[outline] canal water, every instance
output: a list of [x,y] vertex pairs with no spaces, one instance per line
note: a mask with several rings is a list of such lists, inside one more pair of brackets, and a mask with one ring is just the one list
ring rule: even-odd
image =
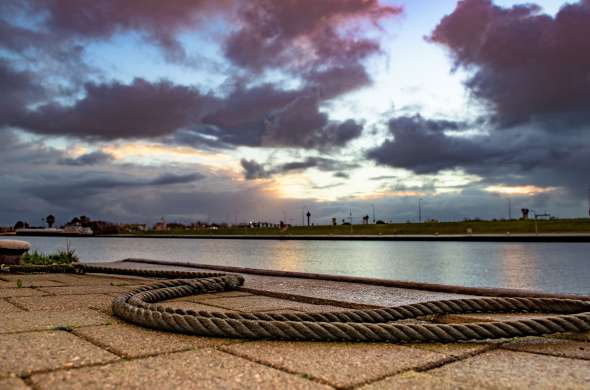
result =
[[44,252],[52,252],[69,246],[75,249],[82,262],[107,262],[131,257],[266,269],[367,277],[479,287],[515,288],[560,293],[590,294],[590,243],[447,242],[359,241],[278,241],[270,240],[119,238],[95,237],[85,238],[39,237],[17,237],[31,243],[34,249]]

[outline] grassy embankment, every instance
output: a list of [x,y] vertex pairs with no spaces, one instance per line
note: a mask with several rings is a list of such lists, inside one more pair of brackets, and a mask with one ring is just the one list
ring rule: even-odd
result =
[[557,233],[590,233],[590,219],[558,219],[554,220],[523,220],[501,221],[473,221],[451,222],[421,223],[411,223],[356,225],[350,226],[344,225],[332,226],[322,225],[307,227],[295,226],[282,233],[276,228],[221,228],[217,230],[205,229],[194,230],[176,229],[163,232],[149,231],[140,235],[278,235],[351,235],[432,234],[467,234],[470,228],[472,234],[504,234],[508,232],[512,234]]

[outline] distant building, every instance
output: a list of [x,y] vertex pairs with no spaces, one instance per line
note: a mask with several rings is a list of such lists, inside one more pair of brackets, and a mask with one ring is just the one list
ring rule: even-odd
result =
[[168,225],[165,219],[162,217],[160,221],[153,226],[153,230],[156,231],[165,231],[169,230]]
[[78,224],[66,225],[63,230],[65,234],[86,235],[92,235],[94,234],[93,230],[89,227],[83,227],[81,224],[77,223]]

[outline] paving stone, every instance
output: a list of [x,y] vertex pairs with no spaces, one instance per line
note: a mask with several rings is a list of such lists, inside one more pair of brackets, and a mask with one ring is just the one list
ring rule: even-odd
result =
[[12,378],[0,379],[0,390],[28,390],[30,389],[21,378]]
[[78,286],[56,287],[51,287],[39,288],[38,290],[54,295],[78,295],[95,294],[116,293],[120,293],[129,291],[132,288],[128,287],[124,287],[105,285],[93,285],[89,286]]
[[245,292],[237,291],[227,291],[225,292],[215,293],[194,295],[180,298],[177,300],[189,301],[198,303],[213,299],[225,298],[240,297],[252,296],[253,294]]
[[81,286],[100,285],[109,286],[113,285],[124,286],[139,285],[152,282],[153,280],[147,279],[113,275],[115,276],[85,275],[63,274],[38,274],[16,275],[5,275],[3,274],[1,278],[4,280],[12,282],[19,278],[25,281],[42,283],[44,281],[50,281],[54,283],[59,283],[63,286]]
[[207,305],[201,303],[182,301],[168,301],[160,303],[164,306],[186,310],[192,310],[196,312],[200,311],[219,312],[236,312],[236,310],[232,310],[213,306]]
[[327,387],[298,376],[292,375],[218,351],[206,349],[194,351],[176,353],[100,366],[35,375],[31,379],[37,389],[54,389],[58,387],[63,390],[76,389],[138,389],[156,388],[160,390],[197,388],[202,389],[243,389],[247,388],[264,389],[319,389]]
[[133,325],[119,324],[104,326],[78,328],[74,333],[119,355],[131,358],[158,354],[168,352],[176,352],[199,348],[219,346],[220,345],[241,342],[241,340],[203,337],[188,335],[182,335],[170,332],[164,332],[148,329]]
[[531,319],[545,317],[551,314],[529,313],[524,314],[516,313],[503,313],[499,314],[477,313],[470,314],[454,314],[438,316],[436,318],[436,322],[443,323],[465,323],[482,322],[505,321]]
[[536,337],[527,337],[511,342],[502,345],[502,348],[517,351],[545,354],[566,357],[590,360],[590,343],[568,340],[561,340],[552,338]]
[[57,327],[64,327],[73,328],[83,326],[110,324],[114,319],[104,314],[94,310],[84,309],[85,310],[65,311],[27,312],[16,312],[0,316],[0,333],[8,333],[54,329]]
[[23,333],[3,335],[0,345],[0,377],[29,375],[34,372],[65,367],[78,367],[89,364],[110,362],[118,359],[116,356],[89,343],[69,333],[60,331]]
[[275,341],[256,341],[220,347],[222,350],[279,368],[320,379],[339,387],[348,387],[379,379],[405,370],[428,365],[448,359],[439,353],[390,344],[364,343],[287,342]]
[[206,301],[208,305],[211,305],[244,312],[255,312],[268,311],[282,309],[289,310],[287,309],[313,312],[314,311],[335,311],[350,310],[336,307],[320,305],[316,305],[265,296],[256,296],[252,296],[212,299]]
[[247,274],[244,287],[268,291],[298,295],[361,304],[381,306],[396,306],[426,301],[465,298],[473,298],[473,295],[455,294],[424,291],[410,289],[370,285],[366,284],[310,279],[268,276]]
[[102,311],[109,313],[113,298],[109,296],[100,294],[89,294],[87,295],[61,295],[53,296],[31,297],[26,297],[12,298],[11,301],[31,311],[62,310],[70,310],[92,308],[96,308]]
[[554,334],[546,337],[564,339],[568,339],[580,341],[590,342],[590,331],[586,332],[570,332]]
[[453,381],[447,378],[444,379],[446,380],[423,373],[418,373],[413,371],[409,371],[404,373],[381,380],[359,388],[365,390],[382,390],[397,389],[416,390],[429,389],[452,390],[462,390],[483,389],[480,387],[461,383]]
[[449,364],[427,372],[443,380],[449,379],[472,386],[478,386],[496,389],[554,389],[558,388],[569,389],[588,389],[590,382],[590,361],[579,360],[527,353],[502,350],[496,350],[472,357],[468,359]]
[[69,285],[69,282],[74,281],[80,283],[81,277],[73,275],[67,274],[50,274],[43,273],[39,274],[4,274],[0,277],[4,280],[11,282],[16,282],[17,279],[21,279],[24,283],[28,283],[41,286],[47,282],[49,285],[58,284],[63,286],[65,285]]
[[404,344],[404,346],[441,353],[448,356],[457,357],[480,353],[490,348],[491,346],[500,344],[494,340],[489,342],[477,343],[451,343],[447,344],[441,343],[426,343]]
[[0,289],[0,298],[13,297],[20,297],[39,296],[46,295],[48,294],[37,289],[22,287],[24,288],[8,288]]
[[30,278],[31,275],[19,275],[21,276],[9,281],[0,280],[0,288],[13,288],[17,287],[17,280],[21,280],[21,287],[51,287],[64,286],[64,284],[56,281],[34,278]]
[[3,299],[0,299],[0,314],[19,312],[22,312],[23,310]]

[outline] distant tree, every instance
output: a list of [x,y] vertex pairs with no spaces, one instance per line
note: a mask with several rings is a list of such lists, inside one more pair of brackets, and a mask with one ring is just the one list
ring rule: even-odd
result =
[[78,217],[74,217],[69,223],[68,221],[68,225],[73,225],[80,224],[80,219]]
[[79,217],[80,223],[82,226],[87,227],[91,224],[91,219],[88,217],[84,215],[83,215]]
[[52,228],[55,222],[55,217],[51,214],[47,216],[45,220],[46,220],[47,223],[49,228]]
[[15,230],[24,228],[25,227],[25,223],[24,222],[19,220],[14,226],[14,228]]

